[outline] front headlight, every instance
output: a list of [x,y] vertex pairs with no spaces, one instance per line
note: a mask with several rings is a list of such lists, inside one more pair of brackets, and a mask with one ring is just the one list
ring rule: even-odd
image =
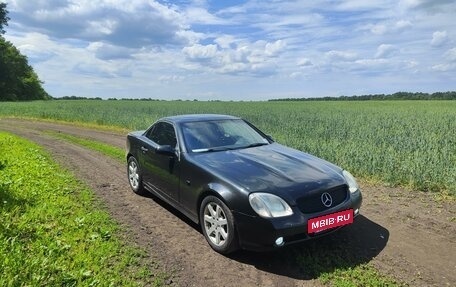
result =
[[357,183],[355,178],[354,178],[352,174],[345,170],[342,172],[345,179],[349,187],[349,191],[352,193],[357,192],[355,191],[359,190],[359,187]]
[[272,194],[266,193],[253,193],[249,195],[249,203],[256,213],[262,217],[268,218],[275,217],[279,217],[288,216],[293,214],[293,212],[289,206],[284,200],[279,197]]

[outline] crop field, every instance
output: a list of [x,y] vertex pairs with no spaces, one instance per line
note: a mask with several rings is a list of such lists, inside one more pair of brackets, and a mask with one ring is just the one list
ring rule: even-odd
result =
[[456,195],[456,101],[388,101],[306,102],[210,102],[176,101],[104,101],[89,100],[85,101],[43,101],[20,103],[0,103],[0,116],[29,117],[118,127],[127,130],[144,129],[157,119],[163,116],[192,113],[218,113],[229,114],[245,118],[273,137],[278,142],[305,151],[333,162],[349,170],[358,177],[366,181],[379,182],[394,186],[398,185],[413,189]]

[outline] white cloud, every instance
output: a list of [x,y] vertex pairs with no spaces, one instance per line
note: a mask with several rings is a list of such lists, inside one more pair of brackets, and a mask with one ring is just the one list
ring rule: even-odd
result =
[[377,47],[377,51],[375,55],[375,58],[383,58],[388,56],[392,54],[396,49],[393,45],[387,44],[382,44]]
[[357,57],[357,53],[352,51],[343,51],[333,50],[326,52],[326,54],[325,54],[329,59],[337,61],[352,61],[356,59]]
[[297,65],[302,67],[311,66],[313,65],[311,60],[307,58],[302,58],[297,61]]
[[196,44],[194,45],[189,47],[185,47],[181,50],[191,59],[207,59],[215,57],[217,53],[217,46],[212,44],[208,45],[204,45]]
[[214,42],[218,44],[220,47],[225,49],[232,48],[232,44],[238,41],[236,39],[234,36],[230,35],[222,35],[224,36],[220,36],[215,39]]
[[448,37],[447,32],[445,31],[435,31],[432,36],[432,38],[431,43],[430,41],[431,46],[437,47],[441,46],[447,41]]
[[456,62],[456,47],[454,48],[453,48],[447,51],[444,55],[444,56],[448,61],[452,62]]
[[106,43],[100,42],[92,42],[87,46],[87,50],[94,53],[97,58],[103,60],[126,59],[132,58],[132,56],[136,51],[136,50],[119,46],[111,45]]
[[289,77],[294,79],[299,78],[303,76],[303,73],[301,72],[294,72],[290,74]]
[[367,67],[371,67],[371,68],[385,65],[385,64],[389,63],[389,61],[385,59],[360,59],[355,61],[356,64]]
[[35,31],[45,33],[55,38],[63,39],[76,37],[81,40],[92,41],[102,41],[124,46],[135,47],[154,45],[188,43],[189,39],[185,38],[186,34],[182,32],[190,29],[183,15],[173,6],[166,6],[155,1],[139,0],[132,1],[122,0],[107,0],[95,1],[83,0],[75,2],[71,1],[59,2],[54,6],[52,1],[39,1],[18,0],[11,2],[9,8],[13,17],[10,21],[14,23],[15,16],[21,19],[20,27],[25,31]]
[[272,43],[266,43],[265,48],[265,55],[273,57],[278,55],[284,49],[286,45],[285,41],[281,40],[278,40]]
[[402,0],[400,1],[403,6],[407,8],[414,8],[418,6],[419,6],[422,1],[423,0]]
[[97,36],[110,35],[114,33],[117,28],[119,24],[118,21],[111,19],[104,19],[100,21],[94,20],[96,21],[88,21],[88,25],[84,32],[84,34],[92,36]]
[[377,35],[381,35],[385,34],[387,30],[387,26],[383,24],[377,24],[373,26],[372,26],[370,30],[371,30],[372,33]]
[[269,42],[261,40],[252,43],[244,40],[236,40],[232,38],[223,38],[217,38],[217,42],[222,43],[223,48],[215,44],[202,45],[200,44],[184,47],[182,51],[186,56],[188,60],[196,64],[187,67],[192,70],[197,70],[201,72],[222,73],[220,74],[246,73],[252,76],[258,76],[276,73],[274,68],[276,64],[274,59],[280,56],[286,46],[285,42],[280,40]]
[[188,22],[194,24],[210,24],[212,25],[217,24],[221,25],[229,23],[225,20],[214,15],[209,13],[206,9],[198,7],[193,7],[185,10],[183,14]]
[[417,67],[420,64],[417,61],[413,60],[409,60],[405,62],[406,67],[410,69]]
[[357,29],[363,31],[368,31],[374,35],[379,36],[396,33],[402,33],[413,28],[413,26],[412,22],[408,20],[400,19],[401,20],[393,21],[389,20],[385,21],[381,21],[374,24],[372,23],[367,23],[363,26]]
[[437,11],[442,11],[446,6],[455,4],[453,0],[402,0],[401,3],[404,7],[412,9],[422,9],[426,11],[436,12]]
[[176,75],[163,75],[159,77],[158,80],[164,83],[182,82],[185,78],[184,76]]
[[445,52],[443,56],[446,62],[432,66],[432,69],[441,72],[445,72],[449,71],[456,70],[456,46],[455,48],[449,49],[449,50]]
[[371,20],[366,20],[366,23],[357,28],[357,30],[364,31],[368,31],[374,35],[377,36],[391,35],[404,33],[411,30],[414,26],[410,20],[400,19],[394,20],[396,19],[391,19],[380,17],[380,21],[375,21],[377,22],[373,24]]
[[343,0],[345,1],[340,1],[336,8],[340,10],[356,11],[361,10],[371,10],[378,9],[384,7],[385,3],[385,1],[377,0],[363,1],[365,0]]
[[395,23],[395,27],[396,29],[402,31],[400,30],[405,30],[405,29],[413,27],[412,23],[408,20],[404,20],[402,19],[400,20]]
[[452,63],[446,63],[442,64],[439,64],[432,66],[432,70],[438,71],[441,72],[447,72],[456,69],[456,64]]
[[286,17],[282,17],[280,16],[275,19],[277,21],[270,21],[274,19],[267,19],[271,16],[267,15],[263,15],[259,18],[266,21],[261,22],[257,22],[256,26],[260,27],[266,30],[277,30],[292,26],[312,26],[323,21],[324,18],[320,14],[316,13],[308,13],[303,15],[293,14],[289,15]]
[[30,33],[26,39],[16,39],[19,41],[15,41],[17,47],[23,54],[27,55],[30,60],[36,63],[46,61],[50,59],[56,55],[55,51],[52,49],[42,49],[47,45],[53,45],[53,42],[45,35],[37,33]]

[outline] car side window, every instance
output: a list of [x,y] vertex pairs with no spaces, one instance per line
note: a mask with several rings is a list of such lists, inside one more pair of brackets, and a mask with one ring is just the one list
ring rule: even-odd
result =
[[170,145],[171,147],[175,147],[177,143],[176,135],[173,127],[171,124],[164,122],[159,122],[154,125],[146,135],[146,137],[158,144],[161,145]]

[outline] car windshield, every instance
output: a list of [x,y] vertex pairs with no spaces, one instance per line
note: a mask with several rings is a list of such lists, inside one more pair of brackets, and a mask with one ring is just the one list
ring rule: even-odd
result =
[[243,120],[239,119],[230,119],[226,120],[218,120],[206,121],[190,122],[182,124],[182,130],[187,150],[194,152],[203,152],[245,148],[269,144],[269,141]]

